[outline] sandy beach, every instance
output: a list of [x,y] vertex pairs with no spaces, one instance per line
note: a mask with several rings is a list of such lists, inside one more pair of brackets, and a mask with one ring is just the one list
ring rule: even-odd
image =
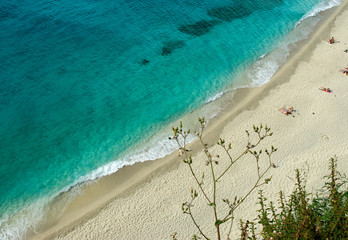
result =
[[[348,1],[344,1],[340,6],[330,10],[325,20],[308,39],[297,48],[284,66],[272,77],[271,81],[262,87],[250,89],[241,89],[234,96],[233,108],[209,123],[203,138],[208,145],[210,153],[219,154],[220,158],[216,171],[221,173],[229,160],[215,143],[221,138],[232,143],[232,156],[236,157],[244,150],[247,139],[245,130],[252,131],[252,125],[267,124],[274,134],[263,142],[258,150],[273,145],[279,150],[271,157],[277,167],[270,170],[267,177],[272,176],[271,184],[261,186],[267,198],[276,202],[280,189],[288,195],[294,188],[295,169],[300,169],[307,177],[307,191],[314,192],[321,187],[325,181],[321,178],[329,173],[328,168],[330,157],[337,156],[338,162],[338,170],[342,173],[348,174],[348,113],[347,109],[348,89],[348,77],[338,71],[348,65],[348,53],[343,52],[348,48],[348,33],[346,29],[348,22]],[[165,158],[124,167],[115,174],[101,179],[96,183],[92,183],[72,202],[61,219],[48,228],[33,235],[30,239],[170,239],[172,233],[177,232],[177,239],[191,239],[192,235],[198,233],[189,216],[182,213],[181,203],[190,200],[190,187],[198,188],[186,164],[182,163],[176,151]],[[246,157],[242,161],[238,162],[218,184],[218,205],[223,206],[222,198],[232,198],[246,194],[255,180],[256,176],[252,157]],[[201,227],[212,239],[216,238],[212,211],[200,194],[192,211]],[[254,191],[241,206],[237,209],[231,239],[237,239],[239,234],[239,219],[252,220],[257,216],[257,191]],[[205,164],[206,159],[200,144],[196,141],[189,146],[192,151],[195,170],[200,177],[203,171],[208,177],[209,169]],[[293,107],[296,111],[287,116],[278,111],[282,107]],[[228,224],[222,226],[223,239],[226,239]],[[333,35],[336,41],[332,46],[326,42]],[[320,87],[330,88],[332,93],[321,91]],[[204,187],[209,188],[209,176]],[[227,209],[221,209],[220,215]]]

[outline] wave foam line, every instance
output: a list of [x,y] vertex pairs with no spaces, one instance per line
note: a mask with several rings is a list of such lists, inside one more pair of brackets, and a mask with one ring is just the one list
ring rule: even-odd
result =
[[295,27],[296,27],[304,20],[308,18],[317,16],[317,14],[324,11],[337,6],[341,4],[342,2],[342,0],[324,0],[313,7],[311,11],[310,11],[301,18],[297,23]]
[[0,239],[5,240],[17,240],[26,239],[26,236],[30,230],[31,231],[37,234],[37,227],[42,224],[47,222],[47,219],[51,219],[52,217],[57,218],[62,215],[62,214],[72,200],[80,193],[80,188],[79,187],[71,188],[69,194],[64,195],[64,200],[56,202],[53,209],[52,204],[58,195],[60,195],[63,191],[55,193],[51,196],[47,196],[43,197],[27,206],[10,215],[4,215],[0,220]]
[[290,46],[302,40],[306,39],[313,30],[314,26],[319,22],[319,19],[312,19],[310,23],[305,24],[305,20],[309,20],[309,18],[315,17],[319,13],[329,9],[337,6],[341,4],[342,0],[324,0],[316,5],[296,23],[295,27],[273,51],[267,54],[262,55],[257,62],[254,63],[249,69],[246,77],[250,79],[252,84],[251,87],[261,86],[270,81],[271,78],[286,60],[290,53]]
[[214,96],[207,99],[205,103],[206,104],[210,103],[222,97],[226,92],[227,91],[222,91],[224,92],[220,92],[215,95]]

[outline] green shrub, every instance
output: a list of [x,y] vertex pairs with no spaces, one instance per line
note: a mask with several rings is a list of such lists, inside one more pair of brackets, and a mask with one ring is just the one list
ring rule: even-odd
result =
[[[267,206],[267,200],[264,196],[262,191],[259,192],[259,202],[260,206],[258,218],[258,222],[262,228],[261,235],[263,239],[348,239],[348,193],[347,189],[341,190],[347,182],[346,177],[341,175],[336,169],[336,158],[330,158],[330,175],[326,176],[328,180],[324,185],[319,196],[318,194],[311,200],[310,195],[306,192],[304,182],[300,175],[299,170],[296,170],[296,188],[290,196],[286,199],[281,191],[279,201],[279,206],[277,209],[272,202]],[[241,239],[256,239],[255,229],[253,224],[241,222],[241,226],[242,232]]]

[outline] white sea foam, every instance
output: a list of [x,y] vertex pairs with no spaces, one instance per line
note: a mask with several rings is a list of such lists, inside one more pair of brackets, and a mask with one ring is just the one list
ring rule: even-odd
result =
[[222,92],[220,92],[215,95],[214,96],[207,99],[205,103],[206,103],[206,104],[214,101],[222,97],[226,92],[224,91]]
[[297,22],[296,27],[304,20],[311,17],[317,16],[317,14],[324,11],[337,6],[341,4],[342,2],[342,0],[325,0],[321,2],[313,7],[311,11],[310,11],[306,14]]
[[[142,162],[162,158],[178,149],[178,146],[176,142],[167,138],[172,135],[172,132],[170,126],[178,126],[179,122],[177,121],[170,124],[158,132],[154,136],[135,147],[126,155],[97,169],[79,179],[75,184],[92,180],[114,173],[121,168],[125,166],[132,165],[138,162]],[[209,123],[211,119],[217,116],[222,109],[218,106],[211,107],[210,103],[222,97],[227,92],[220,92],[206,101],[204,106],[201,107],[198,111],[194,111],[183,117],[182,121],[184,122],[187,129],[197,130],[198,127],[197,122],[198,117],[205,116],[206,122]],[[186,143],[190,143],[196,138],[193,134],[189,134],[186,140]]]
[[22,239],[25,234],[26,234],[28,229],[34,229],[35,232],[35,226],[37,226],[40,222],[43,217],[43,209],[47,202],[47,201],[41,199],[37,201],[29,206],[18,211],[15,214],[3,216],[0,225],[0,239]]
[[[162,158],[178,149],[178,146],[176,142],[167,138],[172,135],[172,132],[170,126],[178,126],[180,122],[176,121],[159,131],[154,136],[135,147],[122,157],[117,159],[116,160],[105,165],[80,178],[75,184],[92,180],[114,173],[121,168],[125,166],[132,165],[138,162],[142,162]],[[218,106],[211,107],[210,103],[220,98],[226,92],[221,92],[207,100],[205,105],[198,110],[192,112],[181,119],[185,124],[185,128],[194,130],[198,130],[198,123],[197,121],[198,117],[205,116],[206,122],[209,123],[211,119],[217,116],[222,109]],[[189,134],[186,140],[186,144],[191,142],[197,137],[193,134]]]
[[[162,158],[177,149],[177,146],[175,142],[168,139],[168,137],[161,137],[157,136],[152,138],[149,143],[139,149],[133,150],[132,152],[120,159],[118,159],[112,162],[100,167],[89,174],[82,177],[77,182],[83,182],[96,179],[103,176],[111,174],[115,172],[124,166],[131,165],[137,162],[142,162]],[[190,143],[193,139],[191,136],[188,140]]]
[[264,54],[260,56],[259,59],[265,58],[264,57],[268,54]]
[[263,58],[256,62],[250,69],[247,74],[248,76],[252,81],[252,86],[261,86],[269,81],[273,75],[278,69],[280,65],[280,63],[274,58],[273,60],[270,56],[270,58]]
[[0,235],[0,239],[22,239],[25,234],[26,234],[28,229],[32,229],[35,231],[36,226],[38,225],[43,218],[44,213],[44,206],[47,205],[48,201],[43,199],[40,199],[29,206],[20,210],[11,216],[7,215],[5,219],[0,226],[1,230]]
[[46,224],[48,219],[55,219],[59,217],[64,211],[67,207],[70,202],[80,193],[80,189],[77,185],[76,187],[70,189],[69,194],[65,194],[63,199],[62,197],[59,201],[52,205],[57,196],[61,195],[61,193],[67,191],[65,190],[58,191],[54,194],[40,198],[36,201],[14,213],[14,214],[2,216],[0,220],[0,240],[4,239],[15,240],[24,239],[29,230],[37,233],[37,227],[43,224],[43,220]]
[[273,51],[267,54],[262,55],[248,70],[246,74],[246,78],[250,78],[251,85],[248,87],[261,86],[269,81],[282,64],[284,64],[291,50],[291,46],[295,45],[298,42],[307,38],[309,34],[313,31],[314,26],[319,22],[320,18],[311,18],[317,16],[318,13],[339,5],[343,1],[339,0],[324,0],[315,6],[296,23],[295,29],[286,36]]

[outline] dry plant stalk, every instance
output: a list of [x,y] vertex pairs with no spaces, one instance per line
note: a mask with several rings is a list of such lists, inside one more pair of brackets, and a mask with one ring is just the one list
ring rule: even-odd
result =
[[[210,239],[199,224],[199,219],[196,219],[192,210],[194,201],[198,196],[199,191],[204,197],[204,198],[210,207],[211,205],[214,216],[214,223],[216,230],[217,239],[221,240],[221,231],[220,226],[225,223],[229,222],[230,226],[227,235],[227,239],[230,239],[231,230],[233,225],[234,216],[234,212],[255,189],[269,182],[272,178],[266,178],[266,173],[275,165],[271,160],[271,155],[278,150],[272,146],[270,149],[265,149],[264,153],[266,153],[268,162],[266,168],[262,170],[260,167],[261,156],[264,152],[261,150],[256,150],[265,138],[272,136],[271,129],[266,126],[261,125],[257,127],[254,124],[252,133],[246,132],[248,141],[245,147],[237,157],[233,158],[231,153],[232,147],[231,143],[226,145],[225,140],[220,138],[217,143],[227,155],[230,162],[227,167],[220,172],[215,169],[215,165],[219,163],[219,156],[213,156],[209,151],[203,139],[203,135],[206,124],[204,117],[203,118],[199,118],[200,130],[194,132],[201,144],[207,160],[206,164],[209,168],[212,180],[212,194],[208,196],[208,190],[203,187],[204,179],[204,172],[200,180],[192,165],[193,160],[192,157],[191,152],[187,147],[187,138],[191,131],[189,130],[183,130],[183,126],[181,121],[179,127],[173,128],[173,136],[168,139],[176,141],[179,149],[179,156],[182,157],[182,161],[187,165],[199,189],[198,193],[194,188],[191,188],[191,201],[182,203],[182,209],[183,213],[189,215],[200,234],[205,239]],[[246,194],[240,197],[235,197],[232,202],[228,198],[224,198],[223,201],[228,207],[228,212],[222,213],[218,212],[217,197],[217,185],[222,178],[231,170],[232,166],[246,155],[250,155],[254,157],[255,161],[255,167],[257,175],[257,178]],[[252,134],[256,135],[257,140],[253,144],[249,136]],[[177,233],[172,235],[172,239],[176,240]],[[199,239],[198,235],[193,235],[193,239]]]

